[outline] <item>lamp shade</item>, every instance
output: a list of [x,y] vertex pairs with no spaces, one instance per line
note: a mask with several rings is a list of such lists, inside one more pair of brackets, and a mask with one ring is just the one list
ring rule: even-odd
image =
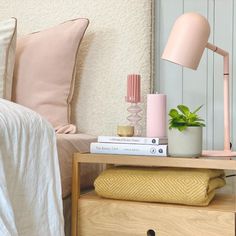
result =
[[210,27],[209,23],[206,18],[199,14],[195,13],[185,13],[178,18],[174,24],[167,43],[161,58],[189,68],[196,70],[198,66],[204,50],[207,44],[210,33]]

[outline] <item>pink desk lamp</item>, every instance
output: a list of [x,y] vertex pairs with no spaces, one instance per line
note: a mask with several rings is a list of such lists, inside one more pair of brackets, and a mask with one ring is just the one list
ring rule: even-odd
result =
[[224,72],[223,76],[224,80],[224,150],[216,151],[203,151],[203,156],[225,156],[227,157],[236,156],[236,152],[231,152],[230,137],[230,122],[229,99],[229,54],[225,51],[212,44],[208,43],[208,39],[210,34],[210,27],[209,23],[206,18],[199,14],[195,13],[186,13],[179,17],[176,21],[173,27],[166,46],[161,59],[164,59],[180,65],[186,67],[196,70],[198,66],[203,53],[204,49],[207,48],[223,56],[224,60]]

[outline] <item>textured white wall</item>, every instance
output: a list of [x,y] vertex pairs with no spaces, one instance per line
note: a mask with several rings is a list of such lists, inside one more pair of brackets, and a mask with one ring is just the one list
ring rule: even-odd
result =
[[54,0],[42,0],[38,1],[26,0],[0,0],[0,19],[12,16],[18,18],[18,30],[19,34],[23,34],[47,28],[69,19],[80,17],[86,17],[90,19],[90,24],[80,49],[77,80],[76,81],[75,94],[73,102],[73,119],[78,125],[79,131],[97,135],[111,134],[115,134],[117,124],[126,123],[127,112],[126,111],[127,105],[124,100],[126,89],[126,76],[130,73],[140,73],[142,76],[142,95],[145,97],[150,90],[152,69],[151,56],[152,51],[151,46],[152,4],[152,0]]
[[[156,36],[155,85],[156,89],[168,95],[168,110],[173,107],[181,103],[186,104],[193,108],[198,106],[204,104],[201,114],[204,118],[206,122],[206,127],[204,130],[204,148],[209,149],[223,149],[223,61],[222,57],[210,51],[205,50],[204,54],[200,63],[199,68],[195,71],[188,69],[184,69],[179,66],[160,59],[161,54],[167,41],[171,28],[177,17],[185,12],[195,11],[201,14],[208,18],[211,28],[211,33],[209,41],[230,52],[231,92],[232,128],[231,138],[234,150],[236,150],[236,84],[235,80],[236,72],[236,46],[235,42],[236,36],[236,0],[174,0],[156,0],[156,19],[155,26]],[[235,192],[236,188],[234,178],[229,178],[227,187],[223,191],[230,192]]]

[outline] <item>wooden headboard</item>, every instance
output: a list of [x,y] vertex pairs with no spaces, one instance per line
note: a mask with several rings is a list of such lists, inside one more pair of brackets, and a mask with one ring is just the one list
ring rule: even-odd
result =
[[[68,1],[62,0],[42,0],[38,1],[26,0],[19,1],[15,0],[11,0],[6,4],[1,4],[0,15],[1,19],[13,16],[18,19],[18,35],[26,34],[35,31],[47,28],[67,20],[80,17],[85,17],[90,20],[90,24],[80,48],[78,63],[78,69],[72,109],[73,119],[77,126],[79,131],[96,135],[106,135],[115,133],[117,124],[126,124],[127,110],[128,105],[125,101],[126,87],[126,78],[128,73],[139,73],[142,77],[142,95],[145,103],[146,94],[150,92],[152,80],[152,5],[154,0],[73,0]],[[144,105],[143,120],[143,125],[145,128],[145,107]]]

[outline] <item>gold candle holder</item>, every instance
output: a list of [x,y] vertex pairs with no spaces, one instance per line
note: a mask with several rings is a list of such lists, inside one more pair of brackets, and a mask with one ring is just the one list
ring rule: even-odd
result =
[[134,134],[134,126],[124,125],[126,126],[122,125],[118,125],[117,128],[117,135],[123,137],[132,137]]

